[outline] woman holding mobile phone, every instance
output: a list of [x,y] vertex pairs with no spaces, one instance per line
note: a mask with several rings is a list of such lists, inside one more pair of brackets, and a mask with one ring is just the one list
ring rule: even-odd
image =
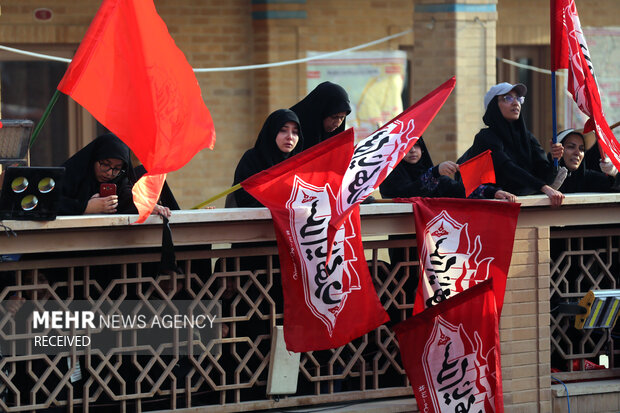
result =
[[59,206],[59,215],[102,214],[127,213],[137,213],[131,190],[134,182],[129,148],[115,135],[108,133],[98,137],[62,164],[66,169]]

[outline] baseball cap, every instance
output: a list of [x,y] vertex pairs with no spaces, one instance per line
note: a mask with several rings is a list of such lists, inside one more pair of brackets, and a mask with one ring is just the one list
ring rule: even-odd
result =
[[527,87],[521,83],[513,84],[515,85],[505,82],[497,84],[491,87],[484,97],[484,107],[486,111],[488,105],[494,96],[502,95],[506,94],[512,90],[515,89],[519,96],[525,96],[527,93]]

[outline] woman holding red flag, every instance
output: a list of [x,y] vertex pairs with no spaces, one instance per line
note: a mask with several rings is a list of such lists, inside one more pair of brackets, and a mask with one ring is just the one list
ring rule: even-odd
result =
[[[560,206],[565,196],[549,185],[554,179],[556,174],[553,165],[548,159],[544,151],[538,141],[527,129],[521,113],[521,107],[525,100],[527,89],[523,84],[512,84],[504,82],[491,87],[484,97],[485,112],[483,120],[487,127],[483,129],[475,136],[473,144],[457,162],[461,163],[487,150],[491,150],[497,183],[502,189],[517,195],[528,195],[542,192],[548,196],[552,206]],[[562,144],[552,144],[551,151],[553,158],[561,158],[563,151]]]
[[563,146],[564,150],[563,156],[560,160],[560,166],[566,167],[568,171],[568,175],[558,190],[564,193],[587,192],[616,192],[620,191],[620,175],[610,162],[602,166],[609,166],[605,173],[590,168],[585,155],[585,139],[582,133],[573,129],[567,129],[557,134],[557,141]]

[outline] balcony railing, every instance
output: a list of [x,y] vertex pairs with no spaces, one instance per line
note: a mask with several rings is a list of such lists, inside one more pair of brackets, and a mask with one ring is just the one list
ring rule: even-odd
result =
[[[17,235],[0,235],[0,252],[6,259],[21,254],[18,260],[0,262],[0,339],[3,357],[0,361],[0,406],[7,411],[26,411],[55,406],[93,410],[109,407],[113,411],[147,411],[209,406],[223,412],[412,396],[412,391],[400,362],[398,344],[388,324],[338,349],[305,353],[300,358],[297,391],[291,395],[266,395],[270,365],[273,326],[282,325],[282,296],[277,252],[269,211],[262,209],[175,211],[171,223],[179,271],[160,275],[161,220],[153,216],[143,225],[130,225],[134,216],[96,216],[62,217],[50,222],[4,221]],[[620,231],[620,195],[571,195],[560,209],[551,209],[545,197],[523,198],[500,329],[505,405],[539,406],[532,411],[550,411],[550,365],[566,366],[562,378],[582,378],[584,359],[597,360],[600,353],[610,356],[610,367],[617,366],[617,346],[613,332],[602,330],[576,333],[570,326],[571,318],[553,313],[554,302],[576,301],[592,288],[616,288],[618,277],[618,246]],[[165,349],[154,345],[148,355],[131,353],[137,348],[129,342],[119,342],[105,351],[68,351],[56,354],[40,354],[21,344],[34,336],[7,310],[12,302],[31,302],[46,308],[52,303],[61,307],[77,301],[93,303],[141,303],[156,298],[164,301],[219,302],[222,310],[214,323],[217,336],[201,340],[188,351],[173,351],[187,344],[176,339]],[[362,205],[362,228],[367,262],[381,301],[395,324],[411,315],[418,264],[412,208],[404,204]],[[389,250],[402,252],[398,262],[390,263]],[[618,374],[611,367],[599,375],[613,376]],[[79,362],[80,375],[74,370]]]

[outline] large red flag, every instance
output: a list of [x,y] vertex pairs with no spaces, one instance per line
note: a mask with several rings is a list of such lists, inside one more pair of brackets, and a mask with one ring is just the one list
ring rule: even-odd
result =
[[428,413],[471,412],[500,413],[504,411],[503,402],[498,323],[498,315],[492,286],[489,284],[494,280],[488,280],[395,326],[395,330],[399,344],[402,361],[414,391],[419,411]]
[[336,233],[331,258],[327,260],[327,233],[335,193],[339,188],[353,151],[354,132],[350,129],[309,149],[242,182],[242,187],[271,211],[278,243],[284,298],[284,336],[288,351],[302,352],[334,348],[339,347],[374,329],[389,319],[380,302],[374,288],[365,258],[361,240],[359,210],[358,206],[341,225]]
[[568,68],[568,88],[580,110],[589,118],[584,128],[584,133],[594,130],[600,146],[617,168],[620,168],[620,145],[608,125],[603,113],[599,90],[597,86],[593,65],[585,38],[582,29],[574,0],[551,0],[552,60],[552,67],[555,69]]
[[477,188],[482,184],[491,183],[496,183],[495,175],[491,153],[490,149],[480,154],[459,165],[459,170],[467,196],[468,196]]
[[140,213],[138,222],[142,222],[152,210],[163,185],[165,174],[183,167],[199,150],[214,147],[215,135],[212,119],[203,101],[198,83],[192,69],[182,52],[177,48],[164,23],[157,13],[152,0],[104,0],[79,47],[76,54],[58,87],[60,91],[70,96],[86,109],[100,122],[129,146],[148,172],[134,187],[134,197]]
[[420,280],[414,305],[414,314],[448,299],[489,278],[494,278],[495,293],[499,314],[502,309],[507,276],[511,260],[515,230],[521,204],[486,200],[466,200],[446,198],[412,198],[397,200],[401,202],[413,202],[417,242],[420,259]]

